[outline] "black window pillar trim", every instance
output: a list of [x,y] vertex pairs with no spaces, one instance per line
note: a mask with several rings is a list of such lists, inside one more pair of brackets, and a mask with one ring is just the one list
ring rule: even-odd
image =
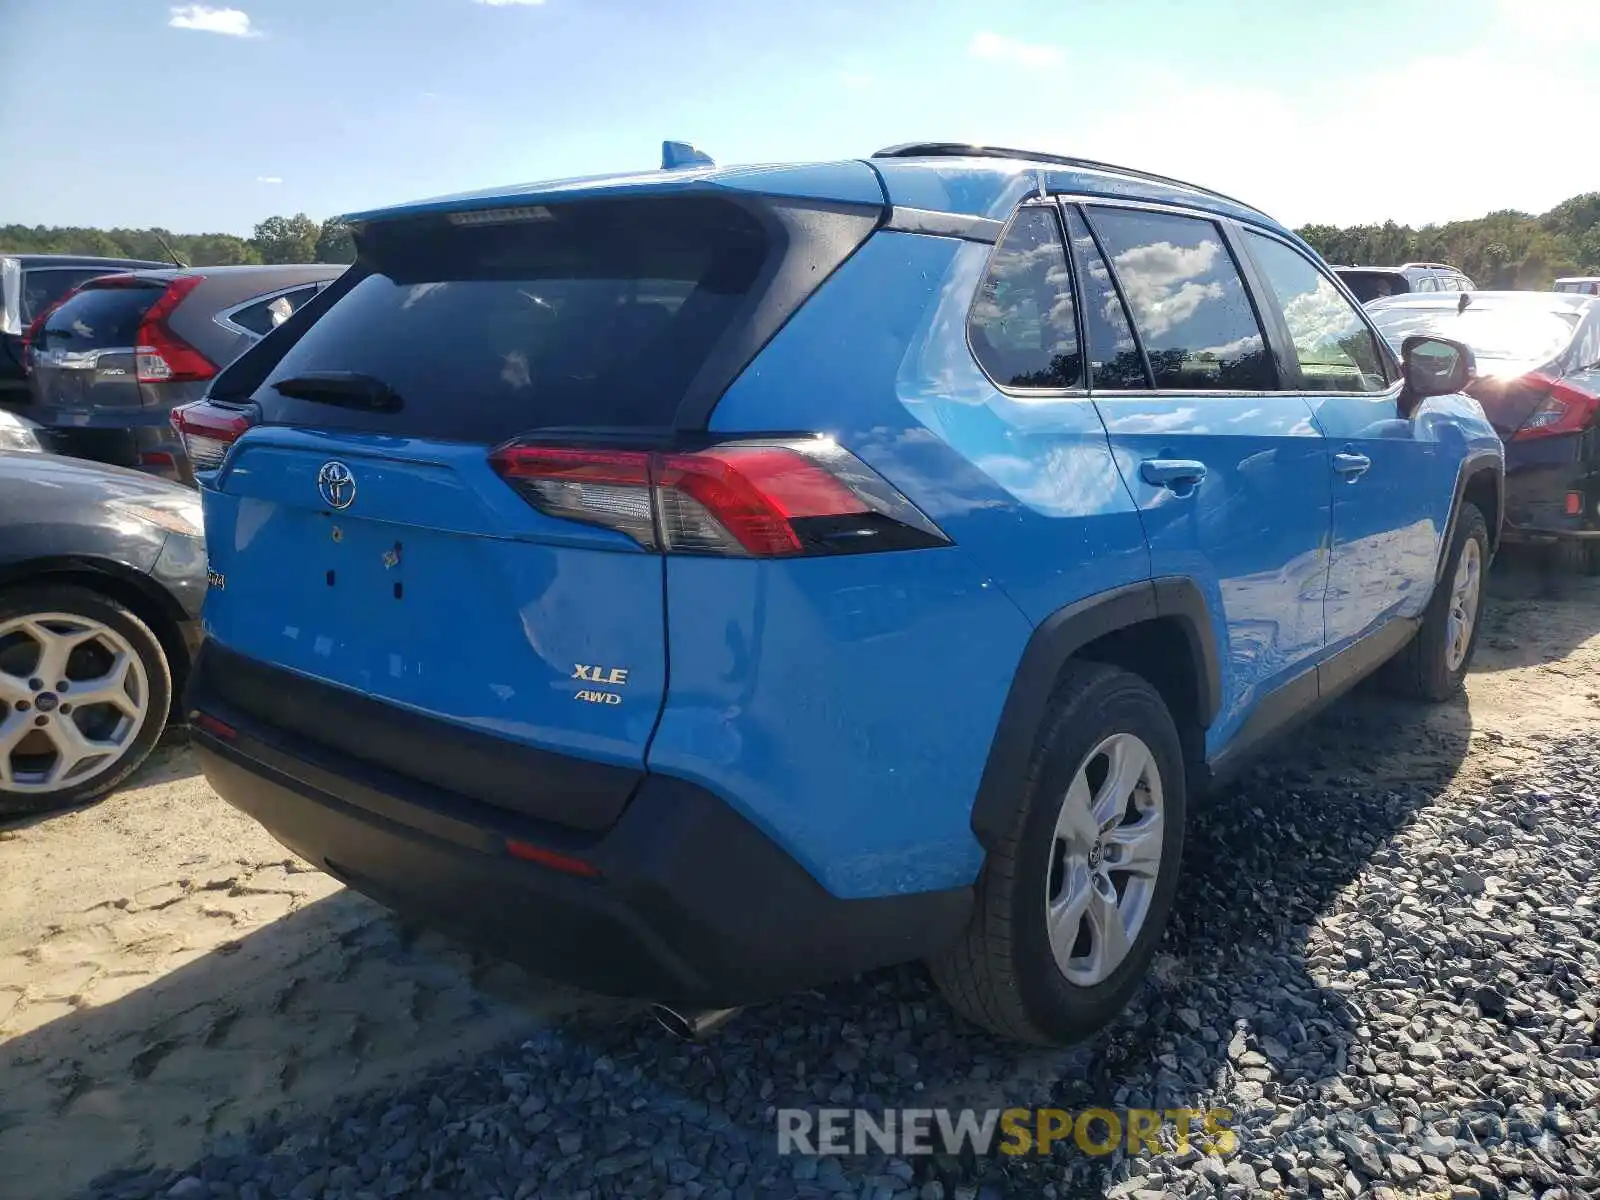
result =
[[1084,647],[1108,634],[1162,618],[1174,619],[1188,644],[1199,685],[1199,727],[1208,729],[1221,708],[1221,666],[1210,615],[1203,593],[1192,579],[1174,576],[1143,580],[1103,592],[1059,609],[1036,627],[1021,656],[996,729],[974,803],[970,824],[981,845],[990,850],[1008,833],[1023,802],[1027,774],[1037,738],[1063,665]]
[[[1129,333],[1139,354],[1148,388],[1155,391],[1156,385],[1154,372],[1137,319],[1128,301],[1116,267],[1106,249],[1089,211],[1089,205],[1076,202],[1063,202],[1063,207],[1070,203],[1077,211],[1102,261],[1106,265],[1107,274],[1127,322]],[[1076,256],[1069,238],[1069,254]],[[1090,375],[1092,386],[1092,369]]]
[[1250,249],[1242,226],[1235,220],[1223,219],[1218,221],[1226,245],[1240,272],[1261,329],[1271,351],[1277,378],[1276,390],[1302,393],[1306,391],[1303,374],[1290,329],[1277,297],[1260,265]]

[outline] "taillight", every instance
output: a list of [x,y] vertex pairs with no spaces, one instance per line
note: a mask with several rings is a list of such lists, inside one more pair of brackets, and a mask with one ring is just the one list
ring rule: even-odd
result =
[[[211,379],[218,369],[205,355],[173,332],[168,323],[169,317],[186,296],[205,279],[199,275],[183,275],[173,280],[145,313],[138,330],[136,352],[136,374],[139,383],[197,382]],[[116,286],[114,281],[100,280],[95,286]]]
[[232,444],[255,423],[250,412],[221,406],[205,399],[186,405],[178,406],[171,411],[170,422],[181,440],[192,468],[198,471],[212,470],[220,466]]
[[1528,383],[1548,389],[1546,397],[1515,433],[1513,440],[1523,440],[1581,432],[1590,424],[1600,403],[1600,398],[1569,383],[1538,375],[1528,377]]
[[533,506],[552,516],[603,526],[625,534],[644,548],[661,552],[746,557],[777,557],[933,547],[949,543],[947,536],[888,482],[829,438],[727,442],[697,451],[674,452],[567,447],[517,441],[498,448],[490,454],[491,465]]

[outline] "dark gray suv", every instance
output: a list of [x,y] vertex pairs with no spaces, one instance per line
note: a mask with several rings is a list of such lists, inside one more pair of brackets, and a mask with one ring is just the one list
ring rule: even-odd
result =
[[28,389],[25,362],[25,336],[32,321],[72,289],[101,274],[144,268],[159,268],[166,264],[144,260],[49,254],[0,254],[0,407],[17,408],[28,404]]
[[267,334],[344,270],[342,265],[274,265],[145,270],[92,278],[71,294],[38,324],[30,349],[33,404],[26,414],[40,425],[48,450],[139,469],[189,483],[193,476],[168,421],[171,408],[198,399],[215,374]]

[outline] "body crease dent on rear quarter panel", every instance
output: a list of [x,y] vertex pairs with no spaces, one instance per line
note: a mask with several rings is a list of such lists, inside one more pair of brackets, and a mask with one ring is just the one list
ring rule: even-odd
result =
[[1020,398],[1003,394],[980,372],[964,344],[966,313],[991,247],[944,237],[880,230],[820,289],[727,391],[711,419],[716,434],[806,429],[833,436],[904,492],[953,539],[940,549],[760,563],[671,558],[666,566],[672,685],[649,756],[649,768],[710,787],[774,838],[834,894],[847,898],[970,885],[982,864],[982,850],[971,829],[972,805],[1004,701],[1033,627],[1053,610],[1085,596],[1150,577],[1139,514],[1118,474],[1098,415],[1086,397]]

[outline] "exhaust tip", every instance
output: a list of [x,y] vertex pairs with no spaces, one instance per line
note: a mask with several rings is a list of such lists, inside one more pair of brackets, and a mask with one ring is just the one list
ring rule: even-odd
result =
[[666,1005],[652,1004],[649,1011],[651,1015],[667,1032],[683,1041],[696,1041],[720,1026],[740,1012],[741,1008],[703,1010],[684,1014]]

